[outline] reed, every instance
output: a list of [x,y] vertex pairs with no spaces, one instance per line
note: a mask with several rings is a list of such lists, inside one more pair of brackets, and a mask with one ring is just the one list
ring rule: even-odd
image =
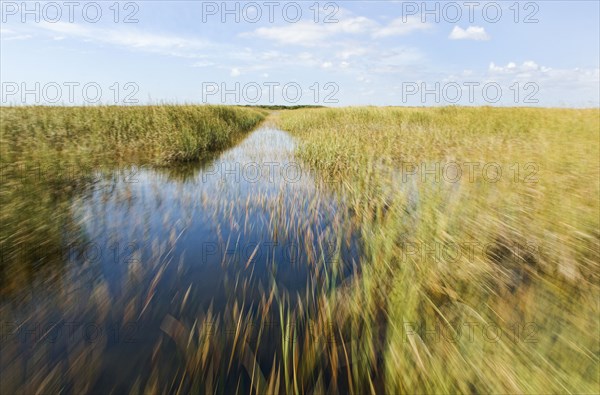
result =
[[[62,264],[48,268],[48,275],[65,282],[58,291],[25,312],[16,305],[0,304],[0,317],[24,316],[50,323],[55,315],[68,322],[87,317],[107,327],[138,321],[147,330],[161,332],[132,385],[120,392],[143,393],[555,393],[596,393],[599,384],[600,276],[600,111],[594,110],[503,108],[366,108],[281,110],[270,119],[297,138],[295,153],[312,175],[306,183],[255,184],[247,197],[234,187],[179,190],[175,204],[160,211],[160,229],[168,233],[147,234],[147,247],[133,251],[111,293],[98,263],[86,260],[63,273]],[[127,164],[154,164],[171,180],[196,180],[197,174],[179,163],[195,160],[228,145],[266,116],[263,110],[220,107],[167,107],[58,109],[2,109],[2,164],[42,162],[45,166],[75,164],[100,171]],[[16,265],[54,252],[61,262],[61,235],[79,232],[74,214],[85,199],[67,199],[95,181],[79,177],[82,185],[64,182],[61,171],[47,171],[48,177],[26,176],[23,184],[14,171],[2,180],[3,247],[14,245],[32,254],[3,267],[4,291],[16,290],[38,266]],[[6,346],[5,392],[58,392],[67,388],[79,393],[91,390],[109,366],[105,343],[86,344],[80,339],[67,341],[65,358],[54,364],[46,341],[34,345],[35,358],[28,358],[17,342]],[[279,261],[254,250],[245,259],[225,254],[209,275],[215,294],[207,296],[191,275],[193,264],[173,252],[197,209],[211,218],[222,251],[239,250],[247,240],[259,238],[293,243],[295,261]],[[104,210],[128,207],[131,190],[122,186],[96,202],[102,229],[120,233]],[[271,159],[269,143],[248,139],[241,144],[248,155],[224,154],[224,162]],[[302,291],[285,290],[276,274],[283,264],[297,268],[308,277]],[[140,231],[146,224],[139,215],[126,223]],[[288,151],[275,159],[289,161]]]
[[[351,197],[350,208],[362,231],[365,248],[360,275],[341,291],[332,293],[327,303],[335,312],[337,327],[361,328],[348,337],[357,343],[348,352],[354,368],[347,372],[348,387],[358,394],[378,387],[388,393],[440,393],[491,392],[496,393],[593,392],[598,388],[599,274],[600,251],[599,210],[599,110],[452,108],[360,108],[307,110],[281,113],[279,124],[301,140],[300,156]],[[450,163],[464,164],[462,177],[439,173]],[[466,163],[480,166],[469,178]],[[426,167],[415,171],[414,165]]]
[[0,193],[1,215],[0,243],[1,259],[0,266],[2,291],[9,292],[31,277],[33,271],[32,262],[47,261],[62,265],[65,233],[77,231],[70,210],[70,203],[66,197],[82,192],[96,181],[102,172],[110,172],[125,166],[168,166],[205,159],[209,155],[227,147],[261,122],[267,114],[266,110],[223,106],[162,105],[131,107],[105,106],[79,107],[0,107]]

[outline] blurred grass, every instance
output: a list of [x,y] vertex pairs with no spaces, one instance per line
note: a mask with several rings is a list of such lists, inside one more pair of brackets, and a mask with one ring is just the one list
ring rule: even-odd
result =
[[201,160],[211,153],[221,150],[232,144],[239,136],[257,126],[266,116],[267,110],[222,106],[163,105],[159,106],[120,107],[114,106],[80,107],[0,107],[0,202],[1,206],[0,259],[2,295],[24,284],[41,265],[41,261],[62,263],[65,234],[77,232],[70,210],[69,194],[82,191],[93,183],[98,171],[109,171],[131,165],[149,165],[164,166]]
[[[168,340],[162,337],[153,352],[153,369],[135,381],[133,388],[146,393],[226,392],[284,393],[598,393],[599,384],[599,274],[600,118],[598,110],[450,108],[364,108],[283,110],[276,117],[279,126],[299,137],[298,155],[326,181],[342,192],[354,228],[360,228],[363,254],[359,271],[340,286],[333,280],[308,289],[305,294],[292,295],[280,290],[275,280],[256,290],[261,299],[233,295],[224,309],[189,306],[196,289],[181,290],[170,303],[180,312],[188,308],[190,313],[164,317],[160,330],[173,340],[183,364],[172,363]],[[147,163],[163,165],[191,161],[232,143],[237,131],[248,130],[264,117],[265,111],[221,107],[163,106],[131,108],[2,108],[2,165],[11,165],[2,178],[2,248],[13,245],[30,255],[5,257],[3,292],[23,285],[28,272],[40,269],[19,264],[48,256],[71,228],[67,194],[85,187],[86,177],[63,177],[64,166],[88,169]],[[80,299],[91,299],[84,309],[101,308],[115,316],[141,316],[147,291],[128,285],[122,300],[112,299],[95,289],[82,288]],[[62,388],[61,370],[40,357],[30,388]],[[78,364],[70,357],[67,371],[81,388],[89,388],[101,368]],[[458,162],[465,171],[457,183],[435,178],[435,166]],[[156,285],[165,271],[159,258],[131,272],[147,270]],[[336,266],[315,264],[313,277],[335,277]],[[31,172],[15,172],[13,164],[45,166],[42,178]],[[503,173],[495,183],[493,171],[482,173],[483,165],[496,162]],[[56,306],[68,312],[73,302],[66,298]],[[458,245],[465,250],[457,256],[446,247]],[[428,166],[408,178],[415,164]],[[278,323],[275,333],[267,331],[269,321]],[[466,163],[479,164],[470,176]],[[101,361],[104,356],[99,350],[91,360]],[[83,355],[96,352],[89,347],[80,349]],[[83,186],[63,181],[82,180]],[[15,350],[16,361],[26,357]]]
[[267,110],[223,106],[161,105],[157,106],[123,107],[111,106],[83,107],[2,107],[1,112],[2,125],[1,130],[3,163],[16,163],[30,161],[54,160],[64,162],[73,159],[78,163],[131,163],[150,162],[161,163],[191,161],[199,159],[208,153],[226,147],[237,134],[250,130],[263,120]]
[[[300,110],[280,113],[279,125],[300,138],[300,157],[350,196],[350,209],[361,228],[366,251],[359,274],[346,289],[331,293],[326,305],[339,329],[352,328],[349,338],[357,340],[349,352],[353,367],[342,380],[357,394],[377,389],[390,393],[597,393],[599,386],[600,331],[599,318],[599,243],[600,118],[598,110],[483,108],[361,108]],[[463,174],[457,182],[434,178],[436,162],[442,167],[451,162],[462,164]],[[475,246],[452,259],[432,250],[437,247],[455,256],[450,246]],[[497,163],[503,172],[496,183],[493,171],[485,175],[481,170],[486,163]],[[481,164],[470,180],[465,163]],[[428,166],[413,177],[401,178],[414,170],[413,164]],[[445,340],[443,333],[455,336],[456,341]],[[483,329],[499,331],[500,339]]]

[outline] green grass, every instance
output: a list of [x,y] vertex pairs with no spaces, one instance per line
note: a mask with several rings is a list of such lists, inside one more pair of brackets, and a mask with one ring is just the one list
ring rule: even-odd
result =
[[2,206],[0,238],[2,291],[7,293],[23,284],[37,267],[32,267],[32,262],[37,262],[42,258],[50,262],[62,263],[62,239],[66,231],[76,231],[69,210],[69,201],[63,197],[80,191],[93,182],[94,171],[110,171],[122,166],[137,165],[173,166],[181,163],[198,161],[233,144],[240,136],[257,126],[266,117],[266,110],[221,106],[186,106],[163,105],[127,107],[106,106],[88,107],[0,107],[0,202]]
[[[451,108],[430,109],[363,108],[307,110],[281,113],[279,125],[301,139],[300,157],[349,195],[355,220],[361,227],[366,250],[361,273],[346,287],[330,294],[326,309],[342,331],[347,327],[355,344],[348,352],[353,367],[341,380],[358,394],[378,388],[388,393],[440,393],[479,392],[506,393],[597,392],[599,385],[599,243],[600,118],[598,110]],[[472,182],[466,174],[456,183],[428,178],[404,183],[400,175],[407,164],[443,165],[452,162],[499,163],[504,175],[494,184],[475,171]],[[458,245],[478,245],[471,256],[466,250],[455,260],[413,250]],[[501,331],[501,338],[476,329],[491,325]],[[456,342],[439,337],[442,332],[456,335]],[[469,336],[466,324],[474,327],[473,337]],[[509,169],[519,163],[519,175]],[[535,178],[526,178],[535,169]],[[515,337],[515,325],[521,328]]]
[[[167,314],[160,329],[175,342],[181,362],[171,369],[166,336],[155,346],[152,370],[135,382],[134,390],[146,393],[221,392],[231,388],[262,393],[595,393],[599,389],[600,274],[600,115],[598,110],[451,108],[366,108],[281,110],[273,119],[299,139],[298,156],[344,198],[345,210],[336,213],[336,223],[361,231],[362,253],[359,271],[339,285],[338,267],[314,260],[313,284],[304,294],[289,295],[274,280],[253,290],[243,272],[228,287],[245,290],[239,295],[234,293],[223,308],[190,306],[189,293],[200,292],[194,288],[182,289],[170,303],[177,318]],[[74,227],[64,195],[86,187],[65,182],[58,169],[67,165],[94,169],[131,164],[155,164],[168,167],[201,158],[232,143],[238,134],[253,127],[266,115],[263,110],[223,107],[163,106],[127,108],[2,108],[2,165],[39,163],[50,168],[43,179],[27,173],[24,181],[9,171],[2,180],[3,291],[9,292],[27,282],[28,273],[41,269],[20,264],[53,254],[60,264],[61,235]],[[151,313],[150,299],[168,264],[159,253],[143,265],[130,264],[122,286],[122,299],[108,297],[102,278],[93,288],[72,286],[98,317],[123,317],[123,322]],[[81,347],[55,368],[39,350],[39,359],[29,362],[14,344],[6,353],[16,356],[12,369],[28,366],[36,372],[31,389],[61,389],[64,370],[77,390],[92,386],[104,354],[92,347]],[[403,180],[403,174],[424,163],[429,170],[456,162],[466,171],[456,183],[419,172]],[[58,292],[52,303],[66,317],[76,313],[70,294]],[[480,167],[495,162],[503,174],[493,183]],[[279,218],[271,225],[291,234],[291,218]],[[263,202],[274,212],[283,212],[282,200]],[[319,246],[305,245],[307,255],[319,256]],[[142,277],[152,279],[150,289],[139,289]],[[466,163],[479,163],[479,170],[469,175]],[[461,255],[441,255],[440,250],[452,253],[454,245],[460,247]],[[278,323],[276,334],[266,331],[270,320]],[[59,264],[47,271],[60,279]],[[336,228],[336,240],[349,230]],[[40,306],[37,319],[49,318]],[[85,355],[94,365],[77,363]],[[26,251],[24,258],[13,252]]]
[[110,106],[88,107],[3,107],[0,112],[2,123],[1,130],[3,163],[48,160],[61,158],[63,162],[73,159],[79,163],[83,161],[92,164],[103,163],[139,163],[143,162],[166,163],[198,160],[210,152],[222,149],[231,143],[235,136],[254,128],[264,117],[267,111],[223,106],[190,106],[163,105],[157,106],[123,107]]

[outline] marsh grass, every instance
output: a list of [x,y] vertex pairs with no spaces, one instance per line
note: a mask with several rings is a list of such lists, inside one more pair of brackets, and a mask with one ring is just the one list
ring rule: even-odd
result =
[[[243,299],[216,316],[219,327],[236,328],[226,336],[206,338],[207,320],[186,324],[169,317],[162,328],[178,345],[187,367],[177,380],[181,394],[192,388],[209,392],[298,393],[593,393],[598,388],[599,308],[598,154],[598,111],[476,108],[404,109],[355,108],[281,112],[277,124],[299,137],[298,155],[342,195],[354,227],[360,228],[364,248],[359,271],[339,282],[326,282],[302,295],[282,294],[273,280],[263,293],[257,308],[250,307],[252,298]],[[498,163],[505,172],[518,163],[521,171],[492,182],[481,173],[455,181],[402,177],[403,163],[450,163]],[[414,252],[414,246],[430,250],[436,246],[469,245],[479,246],[454,258]],[[313,276],[336,276],[335,266],[325,271],[318,264]],[[275,337],[264,329],[273,317],[278,324]],[[535,178],[523,169],[528,163],[535,163]]]
[[[590,393],[597,391],[599,383],[599,245],[600,119],[598,110],[451,108],[370,108],[324,109],[280,113],[279,125],[302,140],[298,155],[349,194],[350,209],[361,228],[366,252],[361,263],[361,273],[342,291],[332,292],[327,303],[339,327],[362,328],[350,335],[359,342],[348,353],[353,368],[346,373],[348,389],[360,394],[378,388],[388,393],[537,393],[560,392]],[[404,179],[400,176],[406,163],[427,164],[429,169],[452,162],[499,163],[505,175],[494,183],[476,171],[473,180],[465,175],[457,182],[417,176]],[[464,245],[468,242],[487,247],[452,259],[422,251],[445,245]],[[492,324],[501,338],[476,330],[468,337],[464,324],[484,326]],[[535,179],[522,169],[528,163],[534,163]],[[510,165],[520,164],[521,173],[508,172]],[[439,334],[444,332],[455,336],[451,342]]]
[[[305,292],[289,292],[276,281],[277,265],[291,262],[267,262],[267,280],[256,282],[255,260],[223,261],[225,304],[197,305],[191,302],[200,291],[187,274],[183,255],[178,262],[173,253],[182,229],[171,229],[172,237],[152,239],[149,259],[129,262],[115,297],[90,261],[75,268],[51,302],[66,321],[89,317],[95,321],[123,323],[137,320],[161,332],[143,374],[119,392],[142,393],[536,393],[562,392],[593,393],[598,389],[599,311],[599,112],[593,110],[451,108],[352,108],[283,110],[272,119],[299,139],[297,154],[340,198],[338,211],[321,205],[321,191],[290,196],[291,205],[280,197],[288,191],[283,185],[275,197],[258,191],[243,203],[237,196],[218,199],[195,195],[182,198],[189,210],[199,203],[216,218],[224,217],[237,232],[223,242],[228,246],[245,238],[247,230],[264,225],[266,232],[293,239],[310,267]],[[232,141],[203,135],[211,127],[199,126],[191,114],[209,113],[249,128],[264,115],[254,111],[219,108],[140,108],[133,126],[114,115],[94,123],[81,114],[79,133],[88,134],[93,142],[61,131],[55,140],[49,131],[62,129],[53,120],[10,111],[12,144],[5,163],[37,160],[82,162],[96,169],[107,163],[178,163]],[[79,393],[92,390],[107,362],[104,343],[88,345],[73,341],[65,345],[67,357],[55,364],[41,341],[31,359],[14,343],[3,351],[11,363],[5,377],[17,377],[11,391],[25,393],[63,390]],[[11,223],[26,227],[27,233],[8,234],[3,239],[24,247],[34,234],[49,240],[77,228],[58,211],[54,191],[70,187],[58,179],[46,178],[36,208],[24,195],[39,190],[32,182],[11,196],[3,183],[2,196],[12,205]],[[451,163],[497,163],[509,174],[492,183],[477,171],[472,179],[464,174],[459,182],[403,176],[405,163]],[[353,241],[349,234],[360,230],[361,256],[350,275],[343,273],[342,247]],[[485,247],[454,257],[418,253],[413,249],[469,243]],[[266,212],[266,224],[244,223],[249,207]],[[156,301],[170,284],[190,284],[172,291],[166,310]],[[331,228],[319,231],[319,216],[333,211]],[[108,118],[120,126],[104,141],[102,131]],[[41,306],[36,307],[37,320],[52,322],[52,314]],[[324,244],[335,244],[334,264],[325,261]],[[127,190],[106,197],[127,204]],[[163,114],[149,132],[147,114]],[[531,182],[527,164],[534,163],[537,182]],[[92,276],[94,287],[75,287]],[[11,278],[18,278],[27,272],[21,267],[17,267]],[[164,212],[163,228],[174,224]],[[492,323],[496,334],[481,330]],[[520,163],[517,176],[509,167]],[[122,360],[116,368],[128,371]],[[30,137],[16,142],[20,133]],[[166,280],[174,270],[176,279]]]
[[86,107],[0,107],[0,203],[2,207],[0,221],[2,225],[0,232],[1,274],[2,293],[9,293],[27,281],[40,267],[42,261],[63,264],[64,235],[78,232],[70,214],[69,197],[92,186],[101,174],[111,173],[117,168],[130,165],[145,166],[169,166],[201,160],[229,146],[264,119],[267,110],[220,106],[187,106],[161,105],[132,107],[103,106]]
[[[335,201],[308,178],[301,182],[257,184],[246,194],[241,194],[238,182],[217,177],[200,183],[198,174],[185,166],[180,176],[191,183],[184,189],[176,172],[173,176],[167,166],[152,170],[156,181],[143,183],[137,193],[132,185],[119,182],[116,188],[96,188],[87,196],[73,196],[70,208],[74,218],[96,230],[83,229],[93,241],[96,231],[112,242],[134,239],[135,230],[146,229],[145,213],[157,211],[158,229],[146,233],[133,255],[136,259],[117,263],[117,276],[107,276],[104,261],[83,256],[64,263],[66,269],[61,273],[53,267],[54,278],[42,292],[27,286],[19,296],[42,294],[44,299],[28,303],[0,303],[0,316],[24,322],[52,322],[58,316],[62,322],[92,321],[106,332],[132,322],[139,323],[145,343],[133,346],[139,355],[126,355],[128,364],[111,359],[111,349],[105,338],[87,345],[83,338],[61,338],[56,342],[35,341],[25,346],[14,341],[3,344],[2,391],[7,393],[112,391],[137,393],[242,392],[253,390],[260,393],[312,389],[314,374],[320,375],[320,389],[330,385],[329,373],[319,371],[319,358],[328,358],[328,345],[318,342],[329,325],[313,320],[325,294],[340,282],[343,270],[341,256],[328,263],[333,244],[335,255],[341,255],[342,244],[350,244],[352,235]],[[215,269],[193,276],[199,262],[184,256],[189,250],[175,252],[180,236],[192,225],[195,211],[207,215],[216,239],[223,243],[221,252],[245,246],[249,240],[290,242],[289,261],[274,256],[257,260],[254,253],[242,261],[225,254]],[[222,154],[217,161],[230,164],[240,161],[289,161],[292,150],[283,132],[266,130],[247,138],[240,145]],[[297,292],[287,291],[285,283],[296,284],[295,273],[307,282]],[[142,208],[130,211],[132,195],[143,198]],[[302,336],[300,350],[291,340],[297,332]],[[214,236],[199,234],[195,242],[200,243]],[[32,359],[22,350],[29,347],[37,357]],[[170,199],[174,204],[154,204]],[[299,351],[313,357],[301,359]],[[278,276],[278,271],[292,273]]]
[[201,158],[208,153],[227,147],[236,136],[253,128],[262,120],[267,112],[263,110],[221,106],[187,106],[162,105],[158,106],[123,107],[113,106],[83,107],[3,107],[1,111],[2,121],[2,149],[3,163],[14,164],[27,161],[41,161],[45,159],[53,159],[65,162],[74,158],[78,164],[87,163],[94,164],[138,163],[145,162],[160,163],[193,161]]

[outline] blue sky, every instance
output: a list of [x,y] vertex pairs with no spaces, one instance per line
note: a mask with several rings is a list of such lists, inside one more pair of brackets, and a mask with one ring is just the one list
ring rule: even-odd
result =
[[491,105],[593,107],[599,106],[600,74],[599,1],[408,2],[372,1],[221,2],[180,1],[94,2],[28,2],[26,14],[21,2],[2,1],[1,56],[2,104],[76,104],[179,103],[373,105]]

